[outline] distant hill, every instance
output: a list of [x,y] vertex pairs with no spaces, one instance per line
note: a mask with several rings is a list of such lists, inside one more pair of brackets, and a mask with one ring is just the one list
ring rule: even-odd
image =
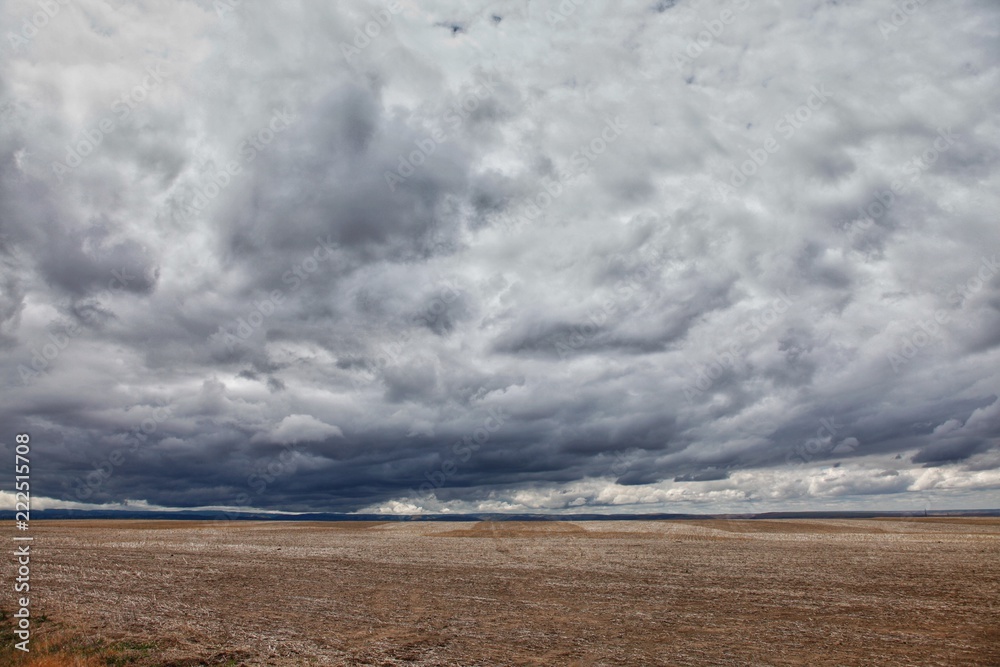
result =
[[[1000,509],[978,510],[880,511],[821,511],[773,512],[750,514],[670,514],[666,513],[646,514],[502,514],[491,513],[471,514],[398,515],[321,513],[279,514],[259,512],[161,511],[86,510],[51,509],[31,511],[31,518],[35,520],[100,519],[224,521],[398,521],[538,521],[679,520],[730,519],[814,519],[936,517],[1000,517]],[[0,519],[14,521],[14,511],[0,511]]]

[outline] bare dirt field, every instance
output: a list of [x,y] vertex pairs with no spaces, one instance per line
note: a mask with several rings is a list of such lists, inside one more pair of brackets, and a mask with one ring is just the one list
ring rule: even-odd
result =
[[[454,523],[228,523],[94,521],[34,522],[31,585],[34,626],[30,656],[11,650],[9,623],[15,600],[7,574],[0,598],[4,618],[0,665],[480,665],[1000,665],[1000,519],[818,520],[751,521]],[[10,574],[14,557],[2,569]]]

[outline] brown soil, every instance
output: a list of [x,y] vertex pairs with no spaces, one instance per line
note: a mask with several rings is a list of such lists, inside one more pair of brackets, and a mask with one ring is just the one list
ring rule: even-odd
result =
[[[32,522],[32,613],[51,620],[35,627],[33,665],[109,664],[176,665],[1000,665],[1000,519],[933,519],[925,520],[812,520],[636,522],[335,523]],[[11,585],[2,586],[0,608],[9,615],[15,604]],[[21,657],[0,646],[0,664],[32,665]]]

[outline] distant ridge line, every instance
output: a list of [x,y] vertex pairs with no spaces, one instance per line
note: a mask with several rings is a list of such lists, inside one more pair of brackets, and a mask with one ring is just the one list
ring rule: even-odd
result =
[[[382,522],[425,521],[557,521],[664,520],[744,519],[748,520],[771,519],[817,519],[947,517],[1000,517],[1000,509],[970,510],[857,511],[813,511],[713,514],[663,513],[633,514],[508,514],[486,513],[397,515],[324,513],[274,514],[263,512],[177,511],[79,510],[67,509],[32,510],[32,520],[105,519],[220,521],[378,521]],[[0,511],[0,519],[14,520],[14,511]]]

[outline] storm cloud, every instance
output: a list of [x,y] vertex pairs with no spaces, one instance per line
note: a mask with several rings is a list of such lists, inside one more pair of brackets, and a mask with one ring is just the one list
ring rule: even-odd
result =
[[120,506],[402,513],[482,511],[611,512],[1000,507],[1000,132],[1000,6],[983,0],[950,3],[697,1],[532,3],[527,0],[284,4],[96,0],[44,3],[21,0],[0,7],[0,412],[7,455],[16,433],[31,433],[37,507]]

